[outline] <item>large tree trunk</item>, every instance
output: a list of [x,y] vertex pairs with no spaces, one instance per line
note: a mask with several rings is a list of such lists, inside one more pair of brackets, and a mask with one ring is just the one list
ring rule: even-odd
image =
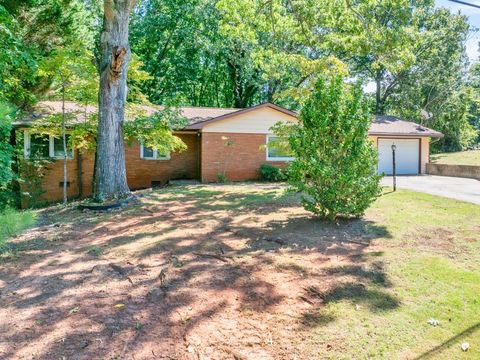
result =
[[130,53],[128,38],[128,29],[130,12],[134,4],[134,0],[104,0],[104,19],[101,37],[100,79],[99,98],[99,120],[97,142],[94,188],[94,199],[101,201],[124,198],[131,194],[127,184],[124,147],[122,126],[124,119],[124,110],[127,94],[127,72]]

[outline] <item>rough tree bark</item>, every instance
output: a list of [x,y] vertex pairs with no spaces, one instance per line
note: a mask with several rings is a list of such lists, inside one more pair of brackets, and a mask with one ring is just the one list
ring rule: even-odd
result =
[[122,125],[124,120],[124,110],[127,94],[127,71],[130,58],[130,51],[128,39],[129,16],[132,9],[135,4],[135,0],[104,0],[104,19],[101,37],[100,62],[99,116],[94,183],[94,200],[102,201],[125,198],[131,195],[127,183]]

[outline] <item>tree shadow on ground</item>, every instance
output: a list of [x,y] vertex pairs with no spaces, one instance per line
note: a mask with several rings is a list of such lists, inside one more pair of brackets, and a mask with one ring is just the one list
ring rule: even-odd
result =
[[449,348],[453,345],[457,345],[463,339],[479,331],[480,331],[480,323],[476,323],[466,329],[460,333],[450,338],[438,345],[426,352],[415,358],[415,360],[432,359],[438,358],[439,355],[445,350]]
[[[22,347],[34,345],[36,358],[47,359],[63,357],[81,359],[124,356],[135,353],[139,359],[158,355],[183,358],[201,354],[213,357],[231,356],[233,349],[248,351],[258,357],[263,356],[264,328],[286,328],[274,334],[288,344],[284,354],[295,354],[296,331],[282,325],[292,321],[291,313],[304,327],[324,325],[336,319],[332,316],[312,314],[311,307],[345,300],[363,304],[372,312],[392,310],[400,305],[399,300],[386,291],[392,286],[380,261],[381,253],[365,256],[373,240],[381,238],[387,239],[391,236],[384,227],[362,219],[329,223],[310,218],[298,205],[298,196],[282,194],[275,186],[237,187],[212,187],[204,186],[168,189],[144,194],[141,202],[107,214],[49,209],[47,222],[61,224],[56,227],[45,227],[14,243],[23,256],[4,262],[1,270],[5,275],[0,294],[3,342],[8,345],[0,357],[9,358],[23,356]],[[87,250],[93,246],[101,248],[96,257]]]

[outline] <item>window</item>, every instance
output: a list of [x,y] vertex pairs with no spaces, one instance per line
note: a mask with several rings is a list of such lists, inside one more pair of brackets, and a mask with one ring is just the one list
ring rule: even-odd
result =
[[33,156],[31,157],[42,158],[48,158],[49,156],[49,149],[50,147],[49,136],[33,135],[32,134],[29,138],[29,142],[28,157]]
[[267,153],[267,160],[272,161],[290,161],[294,160],[293,154],[290,148],[289,144],[275,136],[269,135],[267,137],[267,145],[266,149]]
[[[52,141],[53,141],[53,155],[52,157],[58,158],[62,158],[64,157],[63,138],[58,138],[54,137]],[[67,133],[66,137],[67,147],[67,157],[72,159],[73,155],[73,150],[70,148],[68,148],[68,144],[70,136]]]
[[[63,138],[54,138],[53,136],[32,134],[25,130],[24,135],[24,154],[26,158],[34,157],[41,158],[55,158],[59,159],[64,157],[63,146]],[[69,159],[73,159],[73,149],[69,148],[67,152],[67,156]],[[69,140],[69,135],[67,135],[67,143]]]
[[169,160],[170,158],[170,154],[160,154],[158,151],[148,147],[142,145],[140,147],[140,156],[142,159],[153,160]]

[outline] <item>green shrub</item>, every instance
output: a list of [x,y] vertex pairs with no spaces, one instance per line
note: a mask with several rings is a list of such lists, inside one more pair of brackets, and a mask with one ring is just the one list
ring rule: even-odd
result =
[[289,166],[289,182],[296,191],[302,193],[302,205],[308,210],[323,218],[333,220],[339,217],[361,216],[380,193],[379,181],[381,176],[377,175],[377,152],[372,141],[368,139],[368,132],[371,121],[366,102],[363,97],[360,87],[347,84],[340,76],[329,80],[321,79],[316,83],[314,91],[301,110],[298,124],[288,125],[277,125],[274,130],[280,137],[287,138],[296,159]]
[[6,208],[3,212],[0,212],[0,253],[4,251],[7,247],[6,240],[10,237],[31,226],[35,223],[36,217],[36,213],[30,210],[22,211],[18,211],[10,208]]
[[36,157],[31,157],[28,159],[20,159],[19,166],[21,176],[20,181],[22,185],[22,200],[24,205],[30,208],[36,208],[45,206],[47,202],[42,197],[45,192],[42,186],[45,172],[49,164],[50,164],[54,161],[50,158],[44,159]]
[[14,203],[14,194],[11,188],[12,181],[14,180],[15,176],[12,170],[13,157],[14,153],[14,149],[10,144],[10,135],[12,128],[13,109],[7,103],[0,102],[0,210],[4,208],[8,205]]
[[265,181],[274,182],[282,181],[286,180],[286,177],[283,170],[279,168],[269,164],[264,164],[260,166],[260,169],[261,179]]
[[101,247],[97,246],[92,246],[88,248],[87,253],[93,256],[99,256],[103,253],[103,249]]
[[225,174],[226,173],[218,173],[217,176],[217,181],[220,183],[225,183],[227,182],[227,178]]

